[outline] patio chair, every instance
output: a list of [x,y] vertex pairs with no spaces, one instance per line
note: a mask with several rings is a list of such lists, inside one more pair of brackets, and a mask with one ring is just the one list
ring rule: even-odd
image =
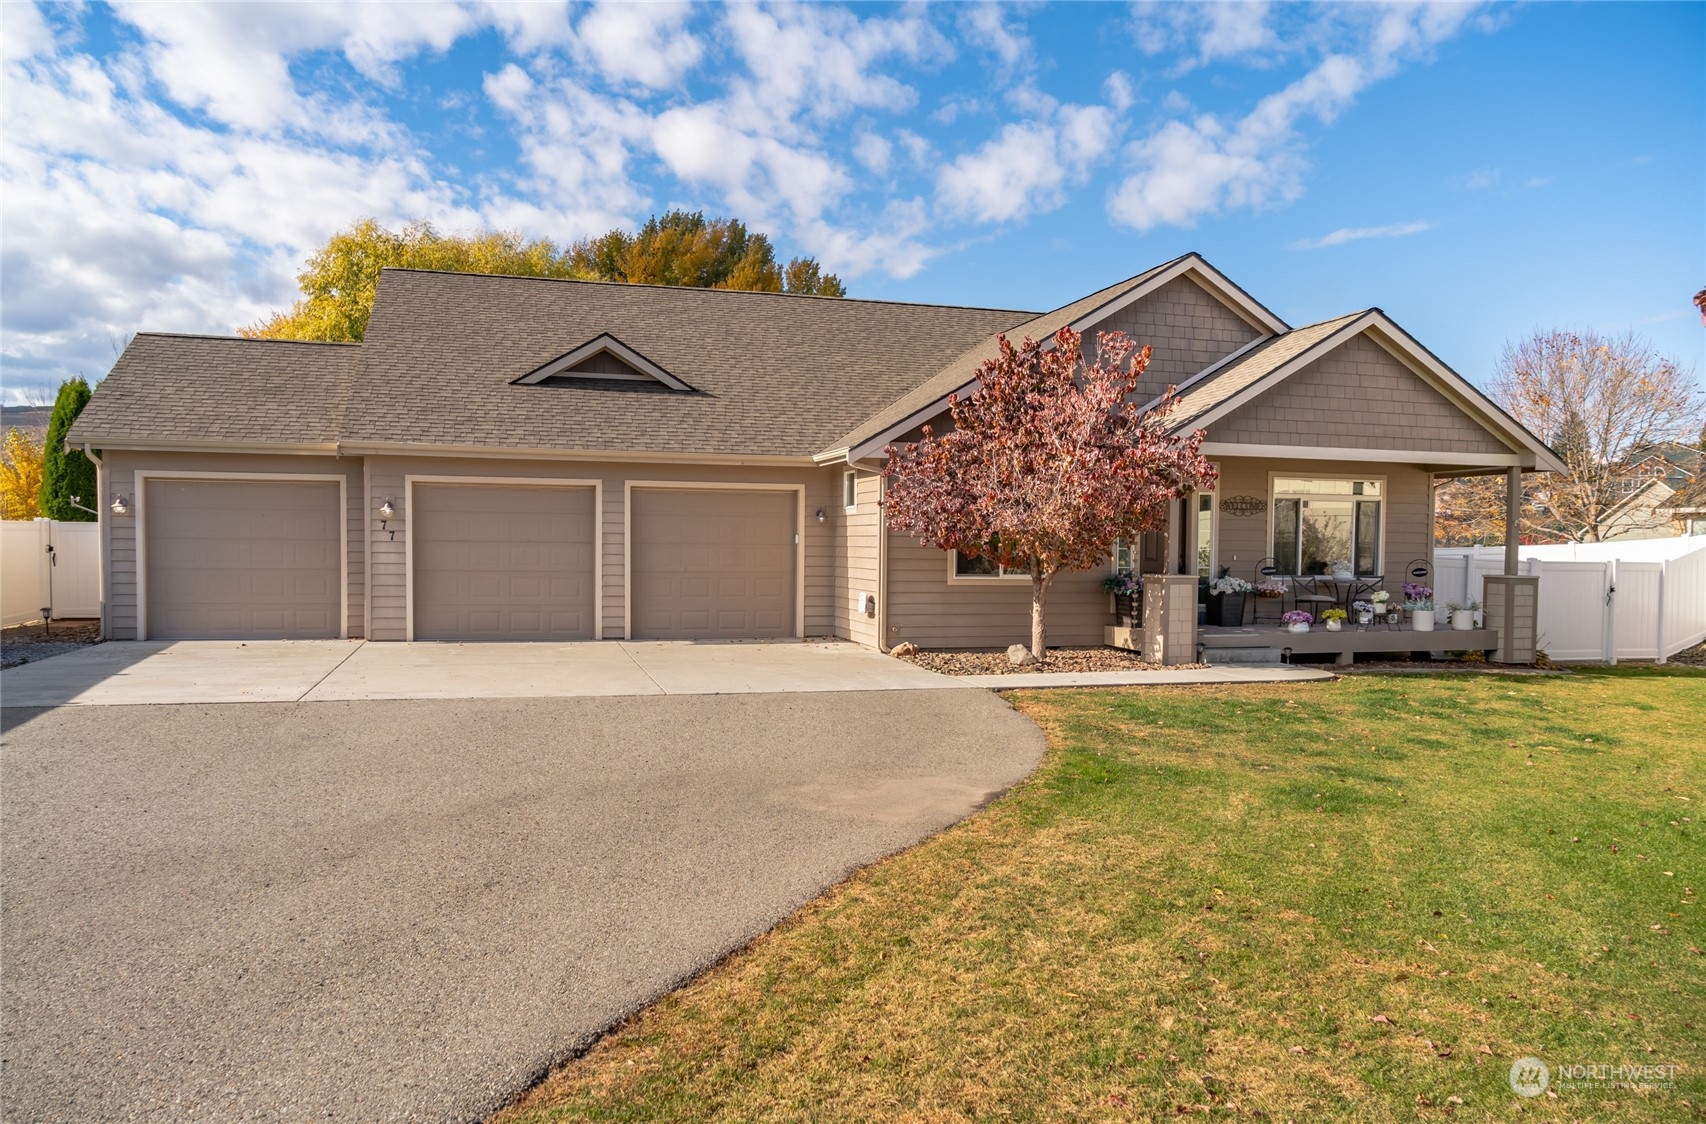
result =
[[[1253,612],[1252,625],[1259,625],[1263,623],[1279,624],[1286,608],[1284,595],[1278,598],[1256,596]],[[1255,569],[1255,579],[1257,585],[1269,582],[1281,582],[1295,593],[1295,588],[1288,576],[1280,573],[1274,559],[1270,557],[1259,561]],[[1265,605],[1272,605],[1271,614],[1265,618],[1263,611]]]
[[1308,576],[1296,576],[1291,579],[1293,591],[1293,607],[1309,611],[1318,622],[1324,610],[1339,604],[1340,598],[1336,584],[1324,589],[1317,578]]

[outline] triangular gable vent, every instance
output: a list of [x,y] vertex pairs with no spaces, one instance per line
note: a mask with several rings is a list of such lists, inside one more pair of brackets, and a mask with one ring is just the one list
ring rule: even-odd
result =
[[592,339],[513,382],[518,385],[535,385],[548,382],[559,383],[570,380],[627,381],[661,384],[674,390],[693,391],[692,387],[606,332]]

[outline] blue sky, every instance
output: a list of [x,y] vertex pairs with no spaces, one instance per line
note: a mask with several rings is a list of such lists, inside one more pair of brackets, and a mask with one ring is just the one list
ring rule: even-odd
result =
[[1706,6],[1698,4],[1374,5],[1171,4],[754,6],[425,4],[0,6],[5,81],[0,93],[0,351],[7,401],[25,400],[69,374],[104,375],[120,342],[136,330],[227,332],[291,301],[306,252],[355,218],[429,219],[445,230],[497,226],[565,241],[679,206],[739,217],[772,235],[784,254],[815,254],[861,297],[1047,309],[1188,250],[1198,250],[1294,325],[1378,304],[1467,377],[1485,379],[1505,340],[1551,325],[1638,330],[1699,375],[1706,367],[1706,335],[1688,301],[1706,281]]

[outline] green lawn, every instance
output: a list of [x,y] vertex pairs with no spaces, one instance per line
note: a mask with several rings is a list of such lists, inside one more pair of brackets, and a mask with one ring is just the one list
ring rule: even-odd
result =
[[[1286,1120],[1512,1119],[1653,1121],[1706,1117],[1706,882],[1706,671],[1617,668],[1559,677],[1367,676],[1296,686],[1032,692],[1012,699],[1049,732],[1052,751],[1032,779],[973,819],[856,876],[703,978],[638,1015],[551,1078],[503,1120],[1147,1119],[1195,1112]],[[1507,1085],[1511,1061],[1528,1054],[1562,1065],[1674,1065],[1674,1089],[1568,1089],[1523,1101]]]

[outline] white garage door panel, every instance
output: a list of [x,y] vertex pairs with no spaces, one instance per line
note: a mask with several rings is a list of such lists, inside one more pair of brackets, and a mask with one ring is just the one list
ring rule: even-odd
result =
[[550,640],[590,639],[594,636],[595,508],[593,488],[577,486],[459,485],[415,484],[411,522],[415,638],[419,639]]
[[153,479],[146,482],[146,629],[151,639],[337,638],[341,633],[342,567],[340,488],[336,481],[205,480]]
[[757,639],[795,636],[797,495],[781,491],[635,488],[632,492],[632,620],[636,639]]

